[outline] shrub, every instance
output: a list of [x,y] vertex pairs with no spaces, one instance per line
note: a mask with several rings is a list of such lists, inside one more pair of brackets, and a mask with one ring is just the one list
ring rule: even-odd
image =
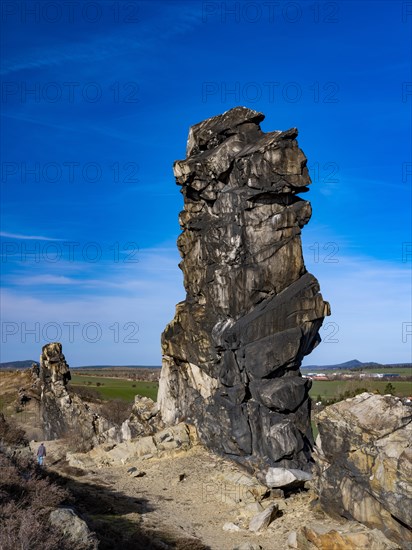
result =
[[14,445],[18,446],[23,445],[27,445],[28,443],[25,433],[23,429],[16,426],[10,421],[6,421],[4,415],[0,412],[0,440],[4,443],[8,445]]
[[83,401],[96,402],[100,401],[100,395],[98,391],[96,389],[83,386],[73,386],[69,389],[71,393],[76,395],[82,399]]
[[384,394],[387,394],[394,395],[396,389],[391,382],[387,383],[384,389]]
[[93,444],[90,440],[86,440],[81,432],[77,428],[72,428],[65,433],[63,438],[65,441],[68,448],[71,452],[80,453],[85,453],[91,450]]
[[101,407],[100,411],[103,417],[105,417],[109,422],[113,424],[120,425],[129,417],[132,409],[133,404],[120,399],[116,399],[109,401],[105,402]]
[[11,459],[0,452],[0,467],[2,474],[0,481],[1,549],[5,550],[41,548],[45,550],[68,550],[73,546],[61,533],[49,524],[48,519],[50,511],[68,498],[68,492],[64,489],[53,483],[42,473],[38,472],[33,465],[24,465],[15,459]]

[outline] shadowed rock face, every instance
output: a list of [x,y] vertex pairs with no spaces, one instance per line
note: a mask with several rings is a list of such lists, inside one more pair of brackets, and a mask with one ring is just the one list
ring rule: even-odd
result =
[[318,331],[330,308],[322,298],[317,280],[306,271],[302,255],[300,232],[311,216],[311,204],[295,195],[306,190],[310,182],[305,156],[298,146],[296,129],[263,133],[259,125],[265,115],[242,107],[238,107],[190,128],[186,160],[175,162],[174,173],[184,195],[184,209],[179,218],[183,231],[178,240],[187,299],[177,305],[175,318],[166,328],[162,336],[163,363],[158,400],[164,421],[171,423],[186,419],[195,423],[203,441],[214,450],[229,455],[261,471],[271,466],[307,469],[312,441],[310,422],[309,380],[302,379],[299,369],[302,360],[320,340]]

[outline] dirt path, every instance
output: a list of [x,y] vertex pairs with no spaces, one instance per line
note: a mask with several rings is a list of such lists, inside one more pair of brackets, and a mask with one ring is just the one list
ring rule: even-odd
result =
[[[92,527],[99,527],[94,521],[113,521],[132,533],[134,528],[146,534],[150,540],[155,539],[171,544],[163,548],[208,548],[212,550],[232,550],[243,543],[248,542],[266,550],[289,550],[287,542],[289,533],[320,519],[327,523],[324,515],[310,510],[309,502],[314,498],[310,492],[304,492],[285,498],[266,497],[261,500],[262,510],[272,503],[279,505],[279,515],[267,529],[258,535],[248,530],[250,519],[259,512],[259,504],[251,502],[249,487],[241,483],[249,478],[236,465],[211,453],[198,444],[189,450],[173,456],[143,460],[139,459],[125,466],[109,466],[83,471],[72,468],[62,467],[61,463],[50,466],[51,470],[68,475],[73,489],[82,504],[82,511],[92,522]],[[233,523],[240,531],[224,531],[223,526],[227,523]],[[132,477],[127,471],[132,467],[136,468],[135,475],[139,472],[142,476]],[[204,544],[192,546],[188,545],[191,541]],[[49,442],[52,457],[54,442]]]

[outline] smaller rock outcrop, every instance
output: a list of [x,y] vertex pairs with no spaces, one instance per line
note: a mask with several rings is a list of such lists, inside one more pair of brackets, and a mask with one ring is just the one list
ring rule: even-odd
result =
[[128,419],[121,425],[122,440],[128,440],[136,437],[153,435],[154,433],[163,429],[165,427],[161,417],[158,404],[148,397],[136,395],[131,413]]
[[298,550],[385,550],[399,550],[400,547],[395,543],[387,539],[382,532],[377,529],[372,530],[356,522],[347,522],[346,524],[326,525],[319,523],[314,523],[309,526],[303,526],[298,533],[290,534],[288,542],[289,548],[294,548]]
[[76,394],[68,390],[68,383],[71,378],[70,370],[63,353],[61,343],[56,342],[45,345],[42,349],[38,374],[33,370],[33,376],[38,379],[41,409],[41,415],[45,439],[57,439],[74,433],[77,440],[83,440],[85,444],[81,450],[85,451],[98,444],[106,443],[113,444],[139,437],[153,436],[157,432],[164,428],[157,403],[149,398],[136,395],[134,404],[129,418],[120,425],[108,420],[101,412],[99,406],[92,406],[85,402]]
[[96,424],[97,418],[88,410],[86,405],[79,397],[69,394],[67,385],[71,378],[70,370],[62,351],[62,344],[55,342],[43,346],[40,361],[40,369],[39,376],[41,383],[41,415],[43,423],[44,435],[46,439],[57,439],[65,436],[73,429],[80,433],[84,440],[93,444],[97,443],[97,429]]
[[316,458],[318,472],[317,487],[320,503],[327,513],[359,521],[372,529],[378,529],[402,548],[409,549],[412,545],[412,446],[412,405],[406,401],[389,395],[384,396],[364,393],[351,399],[337,403],[324,409],[318,416],[319,437]]
[[86,469],[110,465],[121,465],[133,463],[137,460],[142,459],[149,459],[155,457],[171,456],[182,451],[186,451],[198,443],[196,431],[193,426],[182,423],[166,428],[151,435],[141,436],[135,439],[127,440],[112,446],[109,450],[103,446],[97,446],[87,453],[67,453],[67,459],[70,466]]
[[70,539],[74,547],[86,548],[92,550],[97,550],[98,546],[98,541],[96,535],[89,528],[84,520],[79,517],[72,507],[62,507],[51,511],[49,518],[50,524],[60,530],[64,535]]
[[100,443],[121,441],[120,429],[111,425],[106,419],[90,408],[88,404],[84,403],[80,397],[68,391],[67,385],[71,378],[70,370],[63,353],[61,343],[55,342],[43,346],[41,355],[39,376],[41,384],[41,415],[45,439],[57,439],[66,436],[71,433],[76,435],[77,440],[82,440],[87,448]]

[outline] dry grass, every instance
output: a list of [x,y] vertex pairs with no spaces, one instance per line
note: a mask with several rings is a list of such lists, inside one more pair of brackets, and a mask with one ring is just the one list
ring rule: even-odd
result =
[[0,439],[4,444],[14,446],[27,445],[28,442],[26,436],[25,431],[21,428],[17,426],[11,421],[6,422],[4,415],[0,412]]
[[0,496],[1,538],[0,546],[1,550],[5,550],[42,548],[48,550],[57,549],[68,550],[71,546],[59,531],[49,525],[48,518],[50,511],[67,499],[68,494],[65,490],[52,483],[41,475],[32,465],[19,463],[0,453],[0,467],[1,471],[0,488]]
[[120,399],[116,399],[109,401],[102,404],[100,411],[103,417],[104,417],[112,424],[119,426],[130,416],[132,409],[133,404]]

